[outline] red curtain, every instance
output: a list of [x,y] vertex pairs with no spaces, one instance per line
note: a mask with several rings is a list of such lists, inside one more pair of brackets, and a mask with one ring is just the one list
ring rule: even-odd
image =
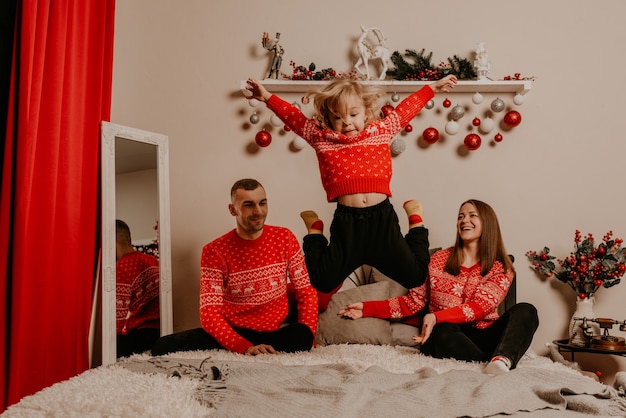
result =
[[88,342],[92,289],[98,245],[100,121],[110,119],[114,16],[115,0],[18,0],[13,60],[3,166],[0,212],[0,303],[5,309],[0,310],[0,371],[2,375],[2,409],[45,387],[80,373],[88,368]]

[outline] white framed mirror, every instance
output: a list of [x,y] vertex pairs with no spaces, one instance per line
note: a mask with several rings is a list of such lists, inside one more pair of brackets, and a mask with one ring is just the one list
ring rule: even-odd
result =
[[[160,336],[173,333],[170,224],[169,189],[169,159],[168,136],[102,121],[101,133],[102,242],[100,299],[101,311],[101,365],[115,363],[117,357],[116,312],[116,219],[121,219],[128,223],[131,230],[134,245],[147,245],[149,240],[156,243],[159,263],[159,298]],[[142,179],[134,181],[141,184],[140,189],[131,190],[133,181],[128,181],[129,176]]]

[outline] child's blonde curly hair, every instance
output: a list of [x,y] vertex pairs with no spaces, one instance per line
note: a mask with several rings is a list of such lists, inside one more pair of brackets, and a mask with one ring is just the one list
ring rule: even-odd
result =
[[315,118],[323,128],[332,129],[331,116],[336,115],[342,115],[345,111],[347,99],[350,95],[355,94],[362,100],[365,110],[365,121],[366,125],[374,120],[379,119],[380,109],[379,99],[386,94],[384,90],[378,86],[366,85],[354,80],[348,79],[335,79],[328,84],[323,90],[313,90],[306,93],[302,100],[305,104],[309,102],[309,96],[314,95],[314,100],[313,104],[316,113]]

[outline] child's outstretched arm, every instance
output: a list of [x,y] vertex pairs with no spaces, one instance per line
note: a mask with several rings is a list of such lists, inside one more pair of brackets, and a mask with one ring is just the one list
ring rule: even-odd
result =
[[264,102],[268,101],[272,94],[268,91],[266,89],[259,81],[253,78],[248,78],[247,83],[246,89],[252,93],[250,96],[246,96],[247,99],[256,99]]
[[436,93],[443,92],[449,92],[455,86],[457,82],[457,78],[455,75],[451,74],[435,82],[430,85],[431,89]]

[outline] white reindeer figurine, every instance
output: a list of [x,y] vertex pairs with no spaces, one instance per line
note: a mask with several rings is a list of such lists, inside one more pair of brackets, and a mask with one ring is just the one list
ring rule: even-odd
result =
[[[357,42],[357,49],[360,56],[354,67],[360,74],[365,74],[368,80],[370,80],[369,61],[372,60],[380,60],[382,67],[378,80],[383,80],[386,76],[390,54],[388,49],[385,44],[385,38],[383,32],[377,27],[366,28],[361,24],[361,29],[362,33]],[[369,33],[373,33],[376,37],[378,44],[373,45],[367,40]],[[364,66],[365,72],[361,71],[361,66]]]

